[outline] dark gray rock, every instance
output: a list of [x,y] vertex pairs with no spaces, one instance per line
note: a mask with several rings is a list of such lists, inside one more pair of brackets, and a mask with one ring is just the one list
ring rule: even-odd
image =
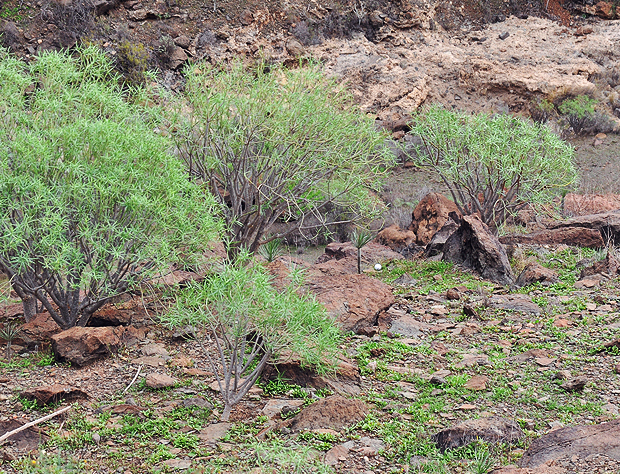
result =
[[473,441],[478,440],[486,442],[490,444],[504,443],[511,444],[526,436],[515,421],[499,417],[484,418],[468,420],[453,427],[441,431],[432,437],[433,440],[442,452],[467,445]]
[[493,235],[489,229],[478,217],[471,215],[462,217],[459,227],[446,241],[443,248],[443,260],[459,264],[476,272],[483,278],[502,284],[509,285],[514,282],[514,277],[505,249],[497,238]]

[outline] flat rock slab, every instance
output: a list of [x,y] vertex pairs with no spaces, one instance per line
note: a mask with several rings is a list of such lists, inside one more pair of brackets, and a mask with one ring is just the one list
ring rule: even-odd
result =
[[473,376],[469,381],[464,384],[464,388],[475,391],[481,391],[486,389],[488,380],[489,380],[487,376]]
[[532,302],[531,298],[526,295],[516,294],[511,295],[492,295],[489,299],[489,305],[494,308],[498,309],[521,312],[536,315],[540,315],[542,311],[538,305]]
[[453,427],[441,431],[431,437],[438,447],[442,452],[467,445],[476,440],[480,440],[490,444],[503,443],[511,444],[525,436],[519,425],[515,421],[499,417],[488,417],[484,418],[468,420]]
[[364,419],[369,410],[367,405],[363,402],[359,400],[350,400],[338,395],[334,395],[317,401],[303,410],[296,416],[292,420],[290,427],[292,431],[298,431],[322,429],[329,429],[340,430]]
[[164,374],[153,373],[146,376],[146,385],[151,388],[156,389],[161,389],[168,388],[172,387],[178,383],[178,379]]
[[226,434],[232,425],[229,423],[224,422],[210,425],[199,432],[198,437],[200,439],[207,444],[213,444],[226,435]]
[[592,455],[601,454],[620,462],[620,419],[605,423],[593,425],[581,425],[562,428],[554,431],[534,440],[520,461],[520,467],[527,468],[536,468],[552,461],[558,462],[567,460],[584,459]]
[[[14,449],[25,452],[29,452],[36,449],[40,444],[44,444],[49,440],[49,436],[44,433],[36,426],[34,426],[17,433],[6,440],[7,444],[12,446]],[[0,422],[0,436],[1,436],[26,424],[11,418],[10,420]]]
[[191,461],[187,460],[174,459],[170,459],[163,462],[163,464],[167,466],[169,468],[179,470],[186,470],[190,468],[191,466]]
[[291,412],[297,410],[303,406],[305,400],[297,399],[270,399],[267,403],[263,409],[262,408],[262,413],[266,416],[270,418],[277,416],[284,412]]
[[138,365],[144,365],[152,367],[158,367],[166,365],[166,360],[159,356],[143,356],[132,360],[132,363]]
[[105,357],[117,351],[121,347],[125,345],[131,345],[137,343],[137,331],[132,327],[74,327],[64,331],[51,337],[53,351],[58,359],[62,361],[66,361],[78,366],[83,366],[103,357]]
[[45,405],[63,400],[68,401],[72,401],[81,399],[85,399],[89,397],[87,393],[81,390],[68,385],[56,384],[48,386],[41,386],[21,392],[20,396],[28,400],[35,401],[40,405]]

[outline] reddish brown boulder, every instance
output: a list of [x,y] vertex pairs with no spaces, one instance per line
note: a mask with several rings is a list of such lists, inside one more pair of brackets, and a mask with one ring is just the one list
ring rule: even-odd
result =
[[62,361],[66,361],[78,366],[83,366],[98,359],[109,355],[117,351],[122,346],[136,343],[137,331],[130,327],[73,327],[52,337],[52,349],[58,359]]
[[350,331],[357,332],[366,327],[375,325],[379,313],[387,309],[394,303],[395,299],[390,286],[378,280],[365,275],[351,274],[329,274],[322,271],[312,271],[306,279],[305,287],[316,296],[336,322],[339,327],[346,332]]
[[620,195],[616,194],[586,194],[584,195],[572,193],[568,193],[564,199],[563,210],[565,214],[573,216],[582,216],[611,211],[620,209]]
[[612,243],[616,245],[620,245],[620,210],[575,217],[551,226],[552,229],[566,229],[583,227],[583,228],[599,230],[605,245]]
[[178,383],[178,379],[172,377],[165,374],[152,373],[147,376],[145,381],[147,386],[153,389],[159,389],[168,388],[172,387]]
[[315,402],[311,405],[304,409],[296,416],[292,420],[290,427],[292,431],[299,431],[321,429],[327,429],[340,430],[346,427],[363,420],[369,410],[367,405],[360,400],[350,400],[338,395],[334,395]]
[[[39,426],[32,426],[10,437],[6,441],[11,447],[13,449],[24,452],[30,452],[36,449],[40,445],[44,444],[49,440],[49,436]],[[14,419],[9,419],[5,421],[0,421],[0,436],[17,429],[23,426],[27,422]],[[0,462],[3,458],[4,452],[0,451]]]
[[568,227],[570,228],[547,229],[527,234],[519,234],[502,236],[499,241],[506,245],[524,244],[537,245],[558,245],[562,244],[579,247],[598,248],[604,246],[600,231],[596,229],[581,227]]
[[41,386],[21,392],[20,396],[28,400],[35,401],[40,405],[45,405],[58,402],[62,400],[68,402],[76,400],[88,398],[88,394],[81,390],[68,385],[56,384],[48,386]]
[[567,469],[557,466],[549,465],[545,465],[538,468],[532,469],[526,468],[508,467],[504,467],[492,470],[489,474],[563,474],[567,473]]
[[45,312],[36,314],[34,318],[30,322],[23,324],[20,328],[21,331],[19,337],[29,347],[33,347],[35,344],[41,346],[50,343],[52,337],[62,331],[61,329],[53,319],[49,313]]
[[559,277],[558,273],[551,269],[544,267],[536,262],[534,262],[527,265],[523,270],[515,282],[515,286],[520,287],[529,285],[538,282],[546,284],[554,283],[558,281]]
[[409,228],[417,235],[417,242],[420,246],[428,244],[435,233],[445,224],[449,217],[449,212],[456,212],[460,217],[460,213],[455,203],[439,193],[429,193],[421,200],[413,211],[412,222]]
[[359,368],[351,362],[343,360],[338,361],[334,374],[319,375],[308,367],[302,367],[299,359],[293,355],[289,355],[283,354],[278,361],[266,368],[262,376],[262,380],[274,380],[278,378],[283,378],[289,383],[298,385],[304,387],[310,387],[318,389],[324,388],[328,388],[338,393],[356,395],[361,392],[360,386],[361,380]]
[[513,284],[514,276],[505,250],[498,239],[494,236],[486,225],[477,216],[462,216],[458,230],[451,235],[445,243],[443,249],[443,260],[462,265],[475,271],[483,278],[502,284]]
[[614,278],[620,271],[620,263],[614,255],[614,251],[608,251],[605,259],[594,263],[590,266],[583,269],[580,274],[580,280],[590,276],[599,275],[606,278]]
[[399,252],[416,242],[416,236],[414,232],[410,230],[403,230],[398,225],[394,224],[379,232],[376,238],[377,242],[388,247],[394,251]]
[[591,425],[581,425],[565,427],[551,432],[533,441],[529,448],[523,456],[519,464],[522,468],[537,468],[548,463],[554,462],[559,465],[561,461],[582,461],[593,455],[605,455],[613,460],[620,461],[620,420],[614,420],[606,423]]

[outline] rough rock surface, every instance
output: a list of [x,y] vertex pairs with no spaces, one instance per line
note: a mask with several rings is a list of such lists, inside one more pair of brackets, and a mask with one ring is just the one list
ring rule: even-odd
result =
[[49,344],[52,337],[62,331],[61,329],[48,312],[36,314],[34,318],[20,327],[20,337],[28,347],[32,347],[35,345]]
[[109,355],[115,352],[123,345],[129,345],[135,342],[136,338],[136,331],[130,327],[97,327],[93,328],[87,327],[73,327],[52,337],[52,349],[56,356],[59,360],[69,362],[78,366],[83,366],[95,360]]
[[283,354],[280,361],[277,361],[267,367],[261,377],[264,380],[275,380],[282,377],[289,383],[298,385],[304,387],[309,387],[318,389],[325,388],[329,388],[337,393],[342,393],[352,395],[358,395],[361,391],[360,385],[361,381],[359,368],[350,361],[339,360],[334,374],[319,375],[310,368],[302,367],[299,359],[292,356],[287,356]]
[[599,230],[604,244],[611,243],[616,245],[620,245],[620,210],[607,212],[576,217],[559,223],[552,226],[551,229],[557,229],[568,230],[572,228],[583,228]]
[[527,234],[519,234],[502,236],[499,241],[506,245],[524,244],[537,245],[567,245],[579,247],[596,248],[601,248],[604,244],[600,230],[578,226],[573,227],[550,229],[542,230]]
[[317,401],[303,410],[296,416],[292,420],[290,428],[293,431],[297,431],[321,429],[330,429],[339,430],[362,420],[368,412],[368,408],[365,403],[359,400],[350,400],[338,395],[334,395]]
[[48,386],[42,386],[26,390],[21,393],[20,396],[28,400],[35,401],[40,405],[45,405],[63,400],[67,402],[88,398],[88,394],[81,390],[71,386],[60,384],[56,384]]
[[529,285],[537,282],[545,284],[549,284],[557,282],[559,278],[558,273],[551,269],[544,267],[536,262],[532,262],[525,267],[518,277],[515,283],[515,286],[520,287]]
[[416,234],[411,230],[402,230],[396,223],[379,232],[376,238],[377,242],[388,247],[397,252],[399,252],[408,247],[416,241]]
[[433,236],[429,242],[426,246],[424,254],[427,258],[433,256],[437,255],[443,252],[443,248],[445,243],[452,234],[458,229],[459,225],[451,219],[448,219],[445,223]]
[[429,193],[420,201],[414,210],[412,216],[412,222],[409,228],[416,234],[418,245],[427,245],[435,234],[446,222],[449,218],[450,212],[455,212],[460,215],[456,204],[441,194],[437,193]]
[[363,275],[352,274],[344,275],[330,275],[319,272],[314,272],[307,276],[305,284],[309,291],[315,294],[317,298],[325,307],[327,311],[335,320],[338,325],[344,332],[351,331],[356,332],[366,327],[375,325],[380,312],[385,310],[393,304],[395,299],[390,286],[376,279]]
[[620,209],[620,195],[616,194],[581,194],[569,193],[564,197],[563,211],[566,215],[581,216],[611,211]]
[[597,454],[603,454],[615,460],[620,462],[620,420],[614,420],[607,423],[587,425],[570,426],[553,431],[533,441],[529,448],[523,456],[519,464],[522,468],[535,468],[551,461],[556,462],[578,458],[582,459]]
[[146,385],[153,389],[160,389],[172,387],[178,383],[178,379],[165,374],[153,373],[146,376]]
[[433,440],[442,452],[464,446],[476,440],[481,440],[490,444],[503,443],[513,443],[525,436],[519,425],[515,421],[498,417],[483,418],[468,420],[450,428],[441,431],[433,436]]
[[448,238],[443,249],[443,260],[452,262],[474,270],[484,278],[502,284],[513,284],[514,276],[506,253],[500,241],[492,234],[487,226],[475,216],[463,216],[458,230]]

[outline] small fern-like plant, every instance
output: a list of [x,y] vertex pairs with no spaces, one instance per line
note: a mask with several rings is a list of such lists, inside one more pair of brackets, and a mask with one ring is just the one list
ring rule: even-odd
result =
[[276,239],[269,241],[262,245],[259,250],[260,255],[264,257],[268,262],[273,262],[276,258],[282,254],[282,241],[279,239]]
[[12,341],[18,337],[21,331],[19,327],[16,323],[7,323],[0,331],[0,339],[7,341],[6,352],[6,357],[8,362],[12,361],[11,360],[11,349]]
[[355,229],[351,235],[351,241],[357,250],[357,262],[358,274],[361,274],[361,249],[370,242],[373,238],[372,234],[365,230],[359,229]]

